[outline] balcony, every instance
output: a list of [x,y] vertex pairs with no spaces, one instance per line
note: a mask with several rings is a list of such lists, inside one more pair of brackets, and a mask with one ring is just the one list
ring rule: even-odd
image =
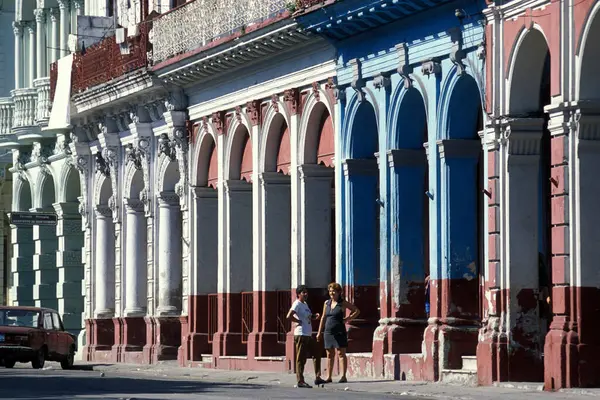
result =
[[151,38],[153,47],[152,62],[155,65],[174,56],[187,53],[221,41],[235,35],[240,36],[262,26],[270,20],[279,16],[287,10],[286,5],[291,4],[290,0],[192,0],[180,7],[158,17],[153,23]]
[[14,104],[14,117],[12,127],[14,128],[29,127],[36,125],[37,103],[38,93],[36,88],[25,88],[21,89],[16,89],[11,92]]
[[[114,35],[109,37],[87,48],[84,54],[74,53],[71,85],[71,95],[81,93],[89,88],[106,83],[114,79],[133,71],[148,66],[147,53],[150,49],[148,38],[149,24],[145,23],[139,25],[139,34],[134,37],[126,37],[126,43],[118,44]],[[50,100],[53,101],[58,76],[57,63],[52,63],[50,73],[50,86],[49,90]],[[122,55],[121,46],[130,48],[128,53]]]
[[12,98],[0,98],[0,135],[6,135],[10,134],[13,122],[13,114],[14,106]]
[[45,76],[44,78],[40,78],[33,81],[34,87],[36,88],[38,97],[37,102],[36,119],[36,123],[43,126],[47,125],[50,115],[50,78]]

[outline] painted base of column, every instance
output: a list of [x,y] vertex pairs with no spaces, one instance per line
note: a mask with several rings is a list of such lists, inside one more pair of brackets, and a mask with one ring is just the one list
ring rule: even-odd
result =
[[242,316],[242,297],[241,293],[218,293],[219,315],[219,331],[215,332],[213,339],[213,357],[228,356],[245,356],[247,353],[247,344],[242,342],[241,324]]
[[112,353],[111,351],[114,344],[114,340],[115,336],[114,331],[114,325],[112,319],[90,319],[86,321],[86,327],[88,343],[84,348],[83,351],[86,361],[94,361],[111,362],[112,357]]
[[[538,310],[538,299],[537,290],[531,289],[521,289],[516,297],[518,303],[515,308],[516,318],[516,324],[511,330],[510,341],[506,334],[499,332],[500,320],[496,317],[490,317],[487,323],[480,331],[477,349],[478,381],[480,385],[490,385],[494,382],[510,381],[527,382],[542,382],[544,374],[543,350],[542,345],[544,340]],[[512,298],[509,290],[499,290],[495,295],[499,298]]]
[[[570,288],[554,287],[553,296],[553,311],[562,310],[568,311],[570,307],[569,299],[576,299],[579,310],[579,316],[578,325],[567,321],[566,317],[557,314],[553,320],[548,334],[546,338],[544,359],[545,367],[544,381],[546,390],[554,390],[579,387],[583,388],[600,387],[600,337],[600,312],[597,307],[600,302],[600,289],[592,287]],[[573,329],[578,329],[578,333]]]
[[146,341],[146,324],[143,317],[124,317],[122,318],[114,318],[113,321],[115,332],[115,343],[112,349],[112,356],[113,362],[138,363],[142,363],[143,356],[142,351]]
[[145,317],[146,331],[146,343],[143,347],[143,362],[149,364],[153,364],[159,361],[173,360],[177,360],[178,353],[178,349],[181,344],[181,323],[179,317]]
[[424,332],[427,325],[427,319],[385,318],[387,325],[380,325],[375,331],[373,337],[373,358],[374,370],[377,376],[386,377],[386,379],[401,379],[399,370],[394,367],[396,361],[385,356],[395,356],[403,354],[418,354],[422,352],[422,345]]
[[[212,354],[212,345],[209,341],[209,323],[211,317],[211,313],[214,313],[214,325],[216,327],[218,310],[211,310],[209,303],[209,294],[193,295],[188,296],[188,314],[187,321],[188,331],[186,340],[188,347],[185,354],[185,360],[183,359],[184,355],[182,352],[178,358],[180,365],[184,362],[202,362],[202,354]],[[185,331],[182,326],[182,333]]]
[[188,362],[191,359],[190,354],[190,342],[191,340],[189,332],[189,320],[188,316],[180,316],[179,319],[181,330],[180,339],[181,343],[178,349],[177,359],[180,366],[186,366]]
[[379,325],[379,312],[378,307],[380,295],[378,286],[355,286],[353,287],[345,287],[344,292],[348,299],[352,299],[354,303],[360,310],[359,318],[347,324],[348,340],[348,353],[353,353],[372,352],[373,338],[375,330]]
[[[247,343],[248,347],[248,357],[252,358],[257,357],[272,357],[281,356],[285,355],[286,341],[285,335],[279,343],[278,330],[281,324],[286,327],[285,315],[280,315],[278,294],[280,293],[276,291],[265,291],[253,293],[254,308],[253,313],[254,331],[249,334]],[[287,290],[282,294],[286,295],[285,312],[287,314],[290,304]],[[316,310],[311,310],[316,313],[321,311]]]

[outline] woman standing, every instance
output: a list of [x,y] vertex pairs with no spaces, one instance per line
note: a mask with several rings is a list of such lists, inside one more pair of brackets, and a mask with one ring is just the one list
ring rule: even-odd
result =
[[[324,346],[327,352],[328,363],[326,383],[332,382],[332,372],[334,364],[334,359],[336,348],[338,354],[342,375],[339,381],[341,383],[347,382],[346,374],[347,370],[347,364],[346,351],[348,344],[347,333],[345,323],[355,319],[360,313],[359,309],[353,304],[343,299],[341,285],[337,283],[331,283],[327,286],[330,299],[325,302],[316,340],[320,341],[324,330]],[[350,315],[346,317],[346,310],[350,310]]]

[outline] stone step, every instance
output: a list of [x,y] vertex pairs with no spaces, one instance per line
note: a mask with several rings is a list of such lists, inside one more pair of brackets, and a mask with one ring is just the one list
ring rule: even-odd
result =
[[441,376],[441,382],[449,384],[455,384],[463,386],[477,386],[478,384],[476,371],[452,369],[443,369]]
[[462,370],[473,371],[477,372],[477,360],[476,356],[462,356]]

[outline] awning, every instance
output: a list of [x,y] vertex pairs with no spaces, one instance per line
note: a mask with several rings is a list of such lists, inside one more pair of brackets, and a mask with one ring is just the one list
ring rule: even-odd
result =
[[70,54],[62,58],[57,61],[58,70],[57,79],[52,107],[48,126],[45,130],[68,130],[71,128],[70,121],[70,107],[71,85],[71,77],[73,62],[73,54]]

